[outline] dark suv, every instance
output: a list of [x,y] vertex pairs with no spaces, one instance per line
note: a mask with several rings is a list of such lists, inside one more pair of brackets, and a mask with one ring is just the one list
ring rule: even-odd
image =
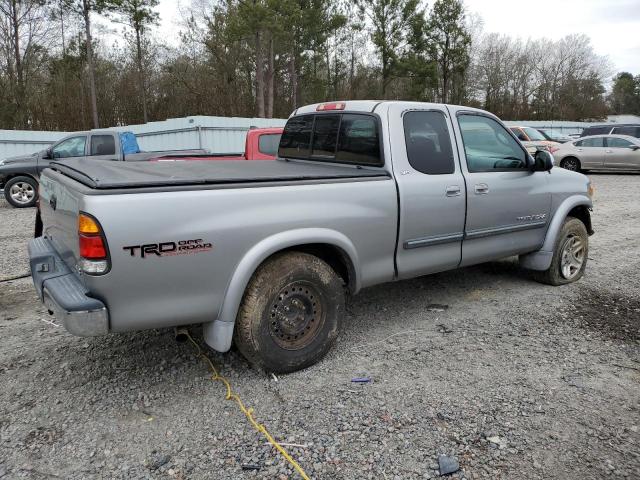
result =
[[596,125],[585,128],[581,133],[580,137],[595,135],[615,134],[622,135],[627,135],[640,138],[640,124],[604,124],[602,125]]

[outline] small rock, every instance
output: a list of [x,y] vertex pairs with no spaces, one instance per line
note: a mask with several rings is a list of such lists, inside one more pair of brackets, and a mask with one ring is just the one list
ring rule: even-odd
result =
[[160,468],[166,464],[170,461],[170,455],[164,455],[159,453],[155,453],[146,462],[147,467],[151,470],[156,470]]
[[440,455],[438,458],[439,469],[440,475],[445,475],[457,472],[459,469],[459,463],[455,457],[444,455]]

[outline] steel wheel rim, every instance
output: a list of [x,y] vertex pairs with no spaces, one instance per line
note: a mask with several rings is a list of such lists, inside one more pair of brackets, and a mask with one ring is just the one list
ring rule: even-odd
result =
[[35,191],[34,187],[30,184],[26,182],[17,182],[11,186],[9,192],[11,198],[17,203],[22,204],[26,204],[32,201],[35,196]]
[[309,345],[321,330],[324,323],[325,308],[322,294],[309,282],[303,281],[297,281],[289,284],[280,290],[273,301],[269,314],[269,332],[275,343],[283,349],[292,350],[299,350]]
[[582,238],[576,235],[572,234],[564,242],[561,252],[561,273],[564,278],[568,280],[571,280],[579,274],[584,264],[585,258],[586,245]]
[[578,164],[577,160],[573,159],[566,159],[564,162],[564,168],[571,171],[577,171],[578,169]]

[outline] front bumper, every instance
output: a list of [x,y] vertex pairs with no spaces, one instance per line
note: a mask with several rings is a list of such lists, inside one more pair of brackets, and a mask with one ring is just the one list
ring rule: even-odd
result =
[[39,237],[31,240],[28,245],[31,272],[36,292],[46,307],[69,332],[78,336],[95,336],[109,333],[109,317],[107,307],[99,300],[88,296],[88,292],[76,274],[69,269],[46,237]]

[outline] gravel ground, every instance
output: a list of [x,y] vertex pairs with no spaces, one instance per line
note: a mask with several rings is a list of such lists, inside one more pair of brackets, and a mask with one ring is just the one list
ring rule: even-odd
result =
[[[237,352],[211,355],[240,395],[278,440],[304,445],[288,449],[313,479],[410,479],[438,477],[438,454],[454,455],[462,468],[453,478],[568,479],[640,478],[640,175],[593,175],[597,196],[589,267],[583,281],[560,289],[535,283],[511,260],[371,288],[350,301],[344,329],[335,348],[318,366],[276,379],[251,369]],[[86,339],[74,337],[52,324],[34,294],[29,278],[0,284],[0,478],[277,478],[298,478],[250,426],[233,402],[225,401],[222,385],[210,381],[207,370],[188,344],[175,344],[171,331],[163,330]],[[26,272],[25,242],[32,232],[33,210],[13,210],[0,200],[0,278]],[[374,382],[358,386],[349,380],[366,374]],[[258,470],[243,470],[242,466],[255,465]]]

